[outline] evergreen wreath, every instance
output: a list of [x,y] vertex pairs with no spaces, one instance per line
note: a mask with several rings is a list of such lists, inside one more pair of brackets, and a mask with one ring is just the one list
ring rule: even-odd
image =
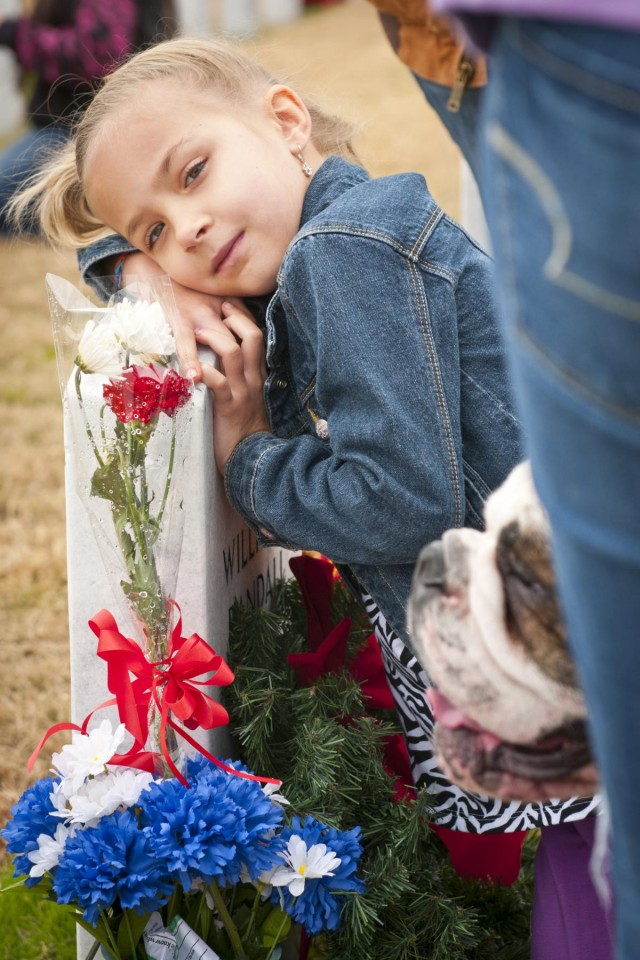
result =
[[[346,898],[340,928],[300,944],[300,958],[335,960],[527,960],[536,835],[528,835],[519,879],[509,887],[460,877],[452,868],[446,847],[431,829],[427,793],[410,785],[410,769],[400,761],[401,730],[394,709],[376,709],[373,716],[370,705],[376,677],[362,681],[362,666],[371,651],[371,630],[366,615],[326,561],[301,556],[290,563],[299,579],[276,582],[271,610],[236,604],[231,613],[229,661],[237,679],[223,694],[241,756],[251,768],[282,779],[284,793],[292,803],[342,831],[361,825],[364,849],[360,870],[366,884],[366,893]],[[318,596],[318,567],[308,576],[308,563],[325,565],[319,577],[332,580],[324,607]]]

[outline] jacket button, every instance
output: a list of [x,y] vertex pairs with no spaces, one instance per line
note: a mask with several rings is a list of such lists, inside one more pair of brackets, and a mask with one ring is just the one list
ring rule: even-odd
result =
[[287,387],[288,386],[288,382],[287,380],[282,378],[278,378],[277,380],[276,378],[276,386],[279,388],[283,389]]

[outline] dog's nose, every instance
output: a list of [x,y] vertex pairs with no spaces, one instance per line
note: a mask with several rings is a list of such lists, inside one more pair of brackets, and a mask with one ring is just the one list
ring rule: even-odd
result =
[[427,545],[419,555],[414,580],[423,587],[443,587],[446,579],[446,573],[443,544],[438,540]]

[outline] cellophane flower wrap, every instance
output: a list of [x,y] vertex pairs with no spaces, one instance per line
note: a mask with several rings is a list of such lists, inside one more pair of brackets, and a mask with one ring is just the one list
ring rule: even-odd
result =
[[[175,629],[181,618],[175,592],[183,537],[182,472],[188,468],[188,435],[192,414],[192,383],[178,371],[174,339],[169,320],[176,309],[168,277],[133,284],[118,293],[104,308],[96,305],[62,277],[46,276],[65,415],[65,440],[80,502],[87,511],[105,566],[105,583],[111,588],[112,602],[90,622],[98,641],[98,655],[107,661],[109,690],[116,695],[119,713],[140,752],[146,748],[149,755],[162,753],[174,772],[183,747],[169,716],[161,719],[163,702],[158,694],[157,678],[179,654],[185,640]],[[192,730],[201,725],[202,718],[181,717]],[[223,711],[218,719],[210,714],[207,729],[227,720]],[[138,643],[141,657],[130,647]],[[129,671],[135,674],[135,683],[129,682]],[[230,683],[231,674],[218,680]]]
[[247,960],[278,960],[295,923],[310,935],[337,928],[346,898],[362,892],[363,885],[357,874],[361,851],[359,828],[342,832],[313,818],[291,815],[288,803],[273,784],[261,785],[238,761],[225,761],[237,776],[201,757],[183,761],[184,782],[119,764],[116,757],[126,730],[106,719],[88,733],[74,733],[72,742],[53,755],[52,774],[29,787],[12,809],[12,816],[2,834],[18,875],[25,876],[27,885],[60,904],[75,908],[77,921],[97,939],[87,958],[92,958],[101,946],[103,955],[114,960]]
[[[182,542],[183,516],[179,496],[190,413],[191,382],[179,373],[169,318],[175,309],[168,277],[126,287],[105,307],[96,306],[63,277],[46,276],[63,400],[71,435],[64,439],[73,447],[78,495],[89,513],[111,583],[120,585],[114,592],[114,604],[119,616],[130,616],[127,625],[156,660],[165,655],[171,626],[171,607],[166,601],[174,596]],[[123,615],[121,599],[128,601]],[[116,581],[113,571],[121,571]]]

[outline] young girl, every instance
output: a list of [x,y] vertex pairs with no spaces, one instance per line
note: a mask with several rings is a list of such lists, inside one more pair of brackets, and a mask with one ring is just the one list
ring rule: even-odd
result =
[[[435,765],[431,745],[432,720],[424,693],[427,680],[411,651],[404,619],[414,563],[421,547],[455,525],[480,526],[483,501],[521,457],[519,429],[514,417],[492,297],[491,260],[435,203],[418,174],[372,180],[353,162],[348,131],[235,49],[213,41],[177,40],[137,55],[107,79],[79,124],[74,147],[60,155],[23,202],[39,194],[43,229],[55,240],[85,245],[107,228],[118,233],[83,253],[86,275],[95,280],[118,253],[117,273],[167,272],[179,297],[213,306],[222,298],[222,323],[211,316],[196,325],[195,337],[218,353],[221,369],[191,367],[214,393],[214,451],[230,502],[255,531],[260,543],[319,551],[332,559],[364,602],[377,634],[412,756],[416,783],[430,787],[437,824],[470,833],[511,832],[558,823],[569,829],[595,811],[594,798],[543,804],[508,804],[467,794],[448,783]],[[570,911],[559,920],[568,927],[583,959],[606,960],[609,954],[606,926],[587,877],[588,840],[567,856]],[[556,929],[534,930],[534,955],[548,959],[574,956]],[[225,298],[261,298],[267,309],[261,326]],[[179,330],[183,360],[189,357],[187,322]],[[542,918],[548,920],[543,891],[538,891]],[[563,828],[542,832],[562,838]]]

